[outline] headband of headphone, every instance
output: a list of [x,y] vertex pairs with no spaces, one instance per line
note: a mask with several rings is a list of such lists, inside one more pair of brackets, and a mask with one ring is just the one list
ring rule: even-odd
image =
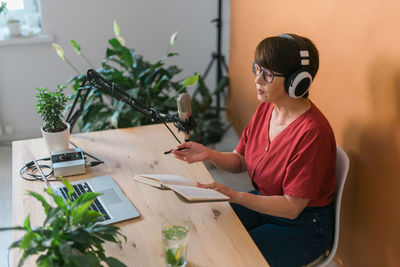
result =
[[280,37],[285,38],[293,40],[296,44],[299,50],[300,56],[300,68],[292,73],[286,78],[285,85],[286,92],[293,98],[299,98],[303,96],[307,93],[310,86],[312,82],[312,75],[308,72],[308,67],[310,64],[309,52],[305,43],[301,38],[297,38],[295,35],[285,34],[281,34],[277,36]]

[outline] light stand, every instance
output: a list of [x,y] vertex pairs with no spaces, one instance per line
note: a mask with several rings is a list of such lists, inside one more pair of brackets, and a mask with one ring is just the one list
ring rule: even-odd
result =
[[[217,29],[217,51],[212,53],[212,57],[202,77],[205,80],[209,72],[215,61],[216,61],[216,88],[220,87],[220,83],[223,78],[223,67],[227,75],[228,69],[227,64],[226,64],[224,55],[222,53],[222,48],[221,46],[222,42],[221,37],[222,39],[222,0],[218,0],[218,17],[210,21],[215,24]],[[220,108],[221,102],[220,92],[217,92],[216,107],[217,116],[219,117]]]

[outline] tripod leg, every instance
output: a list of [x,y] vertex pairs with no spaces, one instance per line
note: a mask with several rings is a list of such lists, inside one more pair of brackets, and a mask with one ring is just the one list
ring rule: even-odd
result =
[[206,78],[214,62],[215,58],[213,56],[207,67],[202,77],[204,79]]
[[228,67],[225,60],[225,58],[223,55],[221,56],[222,58],[221,62],[222,60],[222,64],[226,72],[228,73]]

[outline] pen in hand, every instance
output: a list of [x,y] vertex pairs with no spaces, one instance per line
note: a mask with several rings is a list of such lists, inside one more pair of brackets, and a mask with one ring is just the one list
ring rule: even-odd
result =
[[173,151],[175,150],[182,151],[180,150],[185,150],[188,148],[180,148],[176,149],[172,149],[168,151],[164,152],[164,154],[169,154]]

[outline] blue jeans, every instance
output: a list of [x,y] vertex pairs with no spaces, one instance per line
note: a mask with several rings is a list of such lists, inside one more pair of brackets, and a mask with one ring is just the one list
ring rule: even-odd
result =
[[[321,256],[325,251],[331,247],[333,241],[334,227],[334,213],[333,204],[323,207],[306,207],[297,218],[293,220],[264,214],[249,209],[234,203],[230,203],[233,209],[271,267],[294,267],[306,265]],[[259,191],[253,190],[249,192],[260,195]]]

